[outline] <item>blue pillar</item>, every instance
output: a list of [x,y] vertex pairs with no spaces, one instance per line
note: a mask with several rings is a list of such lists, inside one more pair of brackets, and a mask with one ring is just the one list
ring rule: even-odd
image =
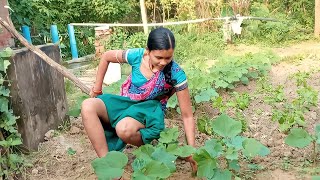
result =
[[32,44],[30,32],[30,28],[28,26],[24,25],[23,24],[22,29],[23,37],[31,44]]
[[57,25],[51,25],[50,31],[51,30],[52,41],[54,44],[58,44],[59,42],[59,37],[58,32]]
[[68,29],[68,33],[70,40],[70,44],[72,56],[72,59],[78,58],[78,53],[77,49],[75,36],[74,33],[74,27],[72,25],[68,24],[67,29]]

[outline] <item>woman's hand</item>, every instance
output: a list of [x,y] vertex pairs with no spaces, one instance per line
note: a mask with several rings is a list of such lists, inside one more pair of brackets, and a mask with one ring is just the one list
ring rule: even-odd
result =
[[197,163],[193,158],[192,156],[189,156],[185,158],[186,161],[190,163],[192,169],[192,173],[195,175],[196,175],[198,169],[197,164]]
[[98,91],[93,88],[95,87],[91,88],[89,95],[91,98],[95,98],[97,96],[102,94],[102,90],[100,90]]

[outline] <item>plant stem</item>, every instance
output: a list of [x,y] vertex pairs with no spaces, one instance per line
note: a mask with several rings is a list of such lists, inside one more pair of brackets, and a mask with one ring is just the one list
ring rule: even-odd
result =
[[317,162],[317,157],[316,146],[316,142],[314,139],[313,144],[313,164],[315,168],[317,164],[316,160]]

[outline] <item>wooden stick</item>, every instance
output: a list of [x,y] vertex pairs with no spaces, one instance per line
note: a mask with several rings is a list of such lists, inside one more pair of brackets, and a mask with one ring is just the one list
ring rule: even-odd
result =
[[68,69],[61,65],[57,63],[49,57],[42,51],[38,48],[33,45],[28,43],[26,39],[12,26],[11,26],[0,17],[0,24],[4,27],[12,34],[24,45],[29,49],[39,56],[42,59],[46,62],[52,67],[62,74],[62,75],[70,80],[75,83],[75,85],[79,87],[84,93],[88,94],[90,93],[90,89],[84,84],[74,75],[68,71]]

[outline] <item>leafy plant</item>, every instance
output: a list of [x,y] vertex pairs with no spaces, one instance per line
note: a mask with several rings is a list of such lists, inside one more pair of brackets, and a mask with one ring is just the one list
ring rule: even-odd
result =
[[22,171],[23,166],[26,165],[25,161],[20,154],[16,152],[18,146],[22,144],[21,135],[17,132],[16,121],[19,117],[14,116],[13,111],[10,107],[9,104],[10,91],[9,91],[8,87],[10,83],[6,78],[6,72],[10,64],[9,59],[13,53],[10,47],[0,51],[0,147],[1,145],[0,152],[0,177],[9,178],[17,177]]
[[289,134],[285,139],[285,143],[290,146],[299,148],[303,148],[308,146],[311,144],[313,144],[313,160],[315,164],[317,160],[318,149],[320,144],[320,124],[319,124],[317,125],[316,125],[314,134],[313,135],[308,133],[306,130],[299,128],[295,128],[291,129]]
[[127,156],[123,153],[122,152],[110,151],[112,152],[108,152],[107,155],[101,158],[98,158],[92,161],[92,168],[93,166],[95,172],[98,177],[99,180],[111,180],[114,178],[120,178],[122,175],[124,171],[124,168],[128,161],[128,160]]
[[[179,146],[177,140],[179,136],[179,132],[177,127],[169,129],[165,129],[161,134],[157,145],[153,146],[150,144],[148,144],[141,146],[133,152],[136,158],[131,165],[134,171],[132,175],[132,179],[161,179],[169,177],[172,173],[176,171],[176,166],[175,162],[178,157],[187,157],[196,151],[193,147],[187,145],[183,146]],[[106,179],[117,178],[121,177],[124,171],[123,167],[127,164],[128,160],[127,156],[123,153],[119,152],[109,152],[106,156],[102,158],[98,158],[91,163],[94,168],[98,179]]]
[[[311,76],[307,73],[303,73],[299,72],[292,76],[292,78],[296,77],[296,83],[298,87],[296,92],[298,96],[290,102],[284,97],[283,86],[279,86],[274,90],[269,92],[269,96],[267,99],[269,103],[273,106],[272,115],[272,120],[278,122],[280,126],[280,131],[287,131],[296,124],[300,126],[305,126],[305,120],[304,113],[308,112],[312,107],[317,107],[318,97],[318,92],[307,84],[307,79]],[[284,102],[278,106],[277,106],[276,102]]]
[[[202,177],[209,179],[232,179],[232,176],[235,176],[240,169],[239,161],[240,157],[239,157],[242,153],[246,158],[251,159],[256,156],[265,156],[270,153],[269,149],[263,145],[258,141],[252,138],[247,138],[239,135],[242,127],[240,122],[232,119],[228,116],[223,114],[212,122],[212,130],[218,135],[218,138],[214,138],[207,141],[204,146],[199,148],[196,152],[193,157],[197,161],[198,165],[198,169],[197,176],[201,178]],[[226,162],[227,165],[224,166],[223,162]]]

